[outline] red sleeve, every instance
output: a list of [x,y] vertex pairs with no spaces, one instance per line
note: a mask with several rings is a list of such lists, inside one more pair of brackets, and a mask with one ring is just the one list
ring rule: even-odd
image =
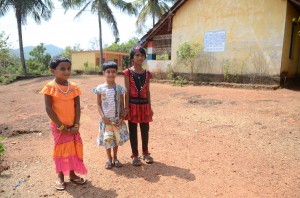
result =
[[152,73],[149,71],[148,70],[149,79],[152,78]]
[[125,71],[124,69],[122,73],[126,76],[129,76],[129,72],[128,69],[125,69]]

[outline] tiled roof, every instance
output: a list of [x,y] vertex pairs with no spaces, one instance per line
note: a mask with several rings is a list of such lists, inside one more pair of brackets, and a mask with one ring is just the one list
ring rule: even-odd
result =
[[140,40],[139,45],[142,45],[155,35],[166,22],[168,22],[168,18],[173,15],[174,15],[177,10],[188,0],[178,0],[178,1],[174,3],[174,4],[167,13],[164,14],[153,27],[153,28],[148,31]]
[[[148,31],[140,40],[139,45],[140,45],[144,46],[147,41],[152,39],[160,29],[161,28],[168,22],[168,18],[176,13],[176,12],[184,3],[188,1],[189,0],[178,0],[170,9],[167,13],[164,14],[161,18],[153,27],[153,28]],[[288,0],[296,9],[300,12],[300,0]]]

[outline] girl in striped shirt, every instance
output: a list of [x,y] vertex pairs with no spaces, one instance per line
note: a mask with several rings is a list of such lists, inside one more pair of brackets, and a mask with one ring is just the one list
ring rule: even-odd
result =
[[106,82],[97,86],[93,91],[97,96],[97,103],[98,111],[100,115],[100,122],[99,131],[98,135],[97,142],[99,146],[104,146],[106,150],[107,156],[107,161],[105,164],[105,169],[110,169],[114,166],[117,167],[121,167],[122,163],[118,159],[117,154],[118,150],[118,146],[123,145],[129,138],[129,134],[127,130],[127,126],[123,120],[124,100],[124,96],[125,90],[122,86],[115,83],[115,79],[117,75],[117,71],[118,67],[116,63],[112,61],[108,61],[103,64],[103,73],[106,79]]

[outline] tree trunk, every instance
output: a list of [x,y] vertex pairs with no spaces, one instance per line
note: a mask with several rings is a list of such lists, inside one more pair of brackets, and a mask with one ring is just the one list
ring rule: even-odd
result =
[[25,61],[23,45],[22,34],[22,30],[21,17],[21,13],[19,8],[16,8],[16,15],[17,23],[18,33],[19,43],[20,57],[23,70],[23,74],[26,75],[27,73],[27,69]]
[[102,27],[101,23],[100,8],[100,2],[99,0],[98,7],[98,15],[99,31],[99,40],[100,56],[100,61],[99,61],[100,63],[99,68],[100,66],[100,71],[102,71],[102,66],[104,62],[103,54],[102,41]]
[[153,19],[152,17],[153,21],[153,28],[155,24],[155,14],[153,12],[152,15]]

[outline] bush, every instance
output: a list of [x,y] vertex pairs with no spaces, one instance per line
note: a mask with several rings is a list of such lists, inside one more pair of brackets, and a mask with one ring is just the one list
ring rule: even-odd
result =
[[[2,155],[5,150],[4,146],[2,142],[0,142],[0,159]],[[5,138],[2,137],[0,137],[0,141],[1,141]]]
[[187,79],[181,76],[175,76],[177,77],[173,78],[174,82],[173,80],[173,85],[176,86],[181,86],[182,88],[182,86],[187,84],[189,82],[186,80]]
[[14,75],[7,76],[9,75],[6,76],[2,75],[4,76],[0,76],[0,83],[7,84],[8,84],[16,80],[16,76]]

